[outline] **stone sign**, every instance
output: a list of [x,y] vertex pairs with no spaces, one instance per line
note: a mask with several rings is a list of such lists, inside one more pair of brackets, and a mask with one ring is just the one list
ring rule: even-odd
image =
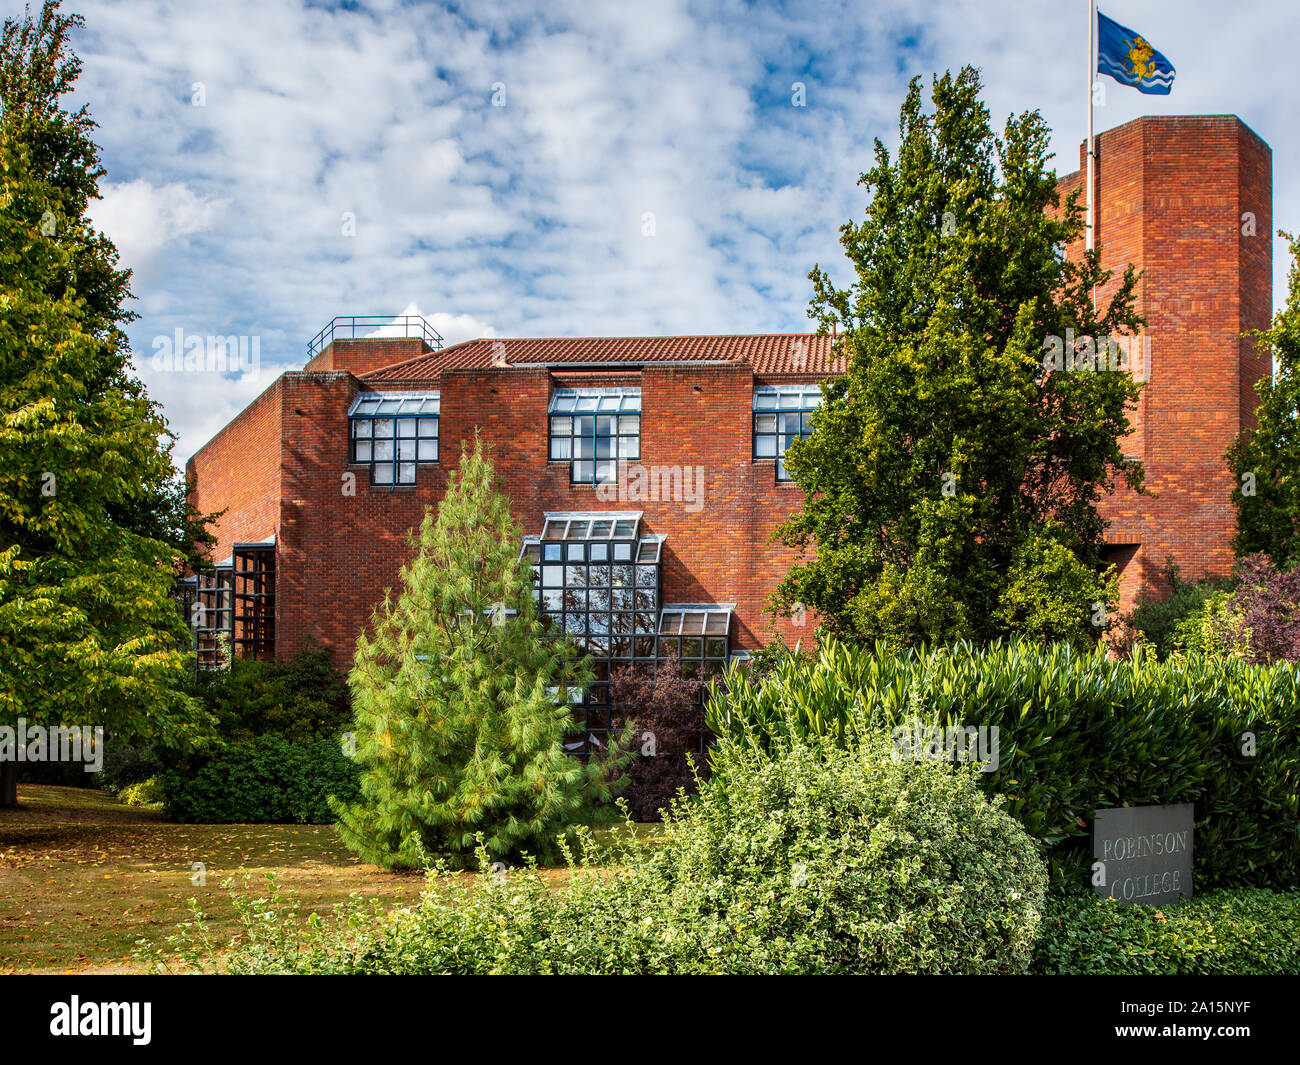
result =
[[1169,806],[1125,807],[1098,809],[1095,813],[1093,832],[1093,884],[1098,894],[1126,904],[1162,905],[1192,895],[1192,843],[1194,816],[1192,803]]

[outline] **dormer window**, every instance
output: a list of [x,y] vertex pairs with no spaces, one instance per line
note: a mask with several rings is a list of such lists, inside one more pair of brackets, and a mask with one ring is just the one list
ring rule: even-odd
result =
[[777,482],[787,482],[791,480],[784,462],[785,451],[793,440],[806,438],[811,435],[813,418],[822,401],[820,386],[781,385],[756,387],[753,399],[753,459],[775,459]]
[[549,460],[570,462],[570,484],[608,484],[617,482],[618,462],[640,460],[640,388],[565,388],[554,390],[549,407]]
[[370,484],[383,487],[412,486],[416,483],[416,464],[437,463],[439,456],[439,430],[440,392],[361,393],[348,411],[350,430],[350,462],[370,465]]

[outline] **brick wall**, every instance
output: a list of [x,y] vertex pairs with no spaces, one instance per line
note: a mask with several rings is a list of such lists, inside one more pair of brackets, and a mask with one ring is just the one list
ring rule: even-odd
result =
[[430,353],[433,349],[421,338],[348,338],[334,340],[311,359],[303,368],[308,371],[346,370],[359,375]]
[[187,476],[196,484],[192,498],[201,513],[227,511],[211,528],[218,538],[211,555],[214,562],[230,558],[232,543],[260,541],[277,533],[279,512],[282,436],[282,392],[284,377],[277,380],[187,462]]
[[[1142,270],[1138,306],[1150,344],[1150,377],[1135,418],[1138,431],[1125,449],[1143,458],[1149,495],[1141,498],[1126,489],[1103,501],[1102,512],[1112,523],[1106,536],[1120,558],[1130,558],[1124,570],[1121,609],[1129,609],[1139,591],[1163,591],[1162,571],[1167,557],[1173,557],[1185,578],[1229,572],[1233,561],[1230,543],[1236,517],[1229,498],[1233,481],[1222,456],[1241,428],[1251,424],[1256,398],[1253,385],[1269,367],[1243,332],[1267,326],[1272,306],[1271,152],[1267,145],[1233,115],[1137,119],[1096,138],[1097,242],[1116,277],[1097,294],[1102,301],[1111,295],[1127,262]],[[1081,171],[1061,179],[1063,191],[1079,184],[1086,163],[1086,145],[1080,151]],[[1067,254],[1081,255],[1081,240]]]
[[[647,368],[639,373],[553,375],[543,366],[446,371],[441,378],[440,463],[418,466],[415,487],[370,487],[368,466],[349,466],[347,409],[361,384],[348,373],[288,373],[282,378],[286,431],[278,561],[277,652],[289,656],[305,636],[314,636],[345,656],[385,591],[398,585],[400,567],[412,554],[406,535],[445,492],[448,472],[458,466],[461,441],[472,441],[476,428],[489,445],[522,533],[540,533],[545,512],[605,510],[643,511],[641,533],[664,533],[663,602],[735,602],[732,649],[758,647],[772,637],[763,603],[793,559],[793,551],[765,542],[777,523],[796,508],[802,496],[793,486],[776,485],[773,461],[750,461],[753,373],[742,363],[714,367]],[[653,492],[657,498],[639,498],[626,491],[602,499],[594,486],[570,485],[568,461],[548,461],[547,407],[556,385],[639,384],[642,391],[642,465],[675,468],[686,481],[670,476],[668,482],[685,490]],[[779,629],[792,641],[807,632],[786,621]],[[348,472],[355,476],[355,494],[345,494]]]

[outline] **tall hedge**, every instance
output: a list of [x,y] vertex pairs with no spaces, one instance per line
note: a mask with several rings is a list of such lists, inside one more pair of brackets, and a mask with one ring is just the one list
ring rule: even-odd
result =
[[1300,873],[1300,669],[1291,665],[1260,666],[1188,656],[1164,663],[1140,649],[1128,660],[1111,660],[1103,650],[1080,654],[1066,646],[997,642],[981,650],[966,644],[898,651],[883,645],[857,647],[826,640],[814,656],[783,658],[757,678],[735,667],[710,698],[706,716],[712,730],[769,745],[777,733],[794,729],[840,746],[852,728],[892,729],[917,717],[927,724],[999,727],[999,766],[979,778],[986,791],[1006,796],[1006,809],[1062,860],[1086,846],[1090,818],[1098,807],[1192,802],[1196,809],[1195,868],[1198,886],[1291,886]]
[[253,740],[232,744],[194,771],[169,770],[163,777],[164,813],[171,820],[189,823],[281,823],[326,824],[333,818],[327,799],[332,795],[346,803],[359,798],[359,766],[344,754],[339,740],[324,738],[296,744],[275,735],[263,735]]

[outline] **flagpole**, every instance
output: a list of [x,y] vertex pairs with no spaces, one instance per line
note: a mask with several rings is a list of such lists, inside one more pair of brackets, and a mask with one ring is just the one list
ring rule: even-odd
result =
[[1094,114],[1093,93],[1096,65],[1096,37],[1097,25],[1096,0],[1089,0],[1088,63],[1088,82],[1087,86],[1088,98],[1086,180],[1086,204],[1087,216],[1085,236],[1086,250],[1091,251],[1094,246],[1094,221],[1095,215],[1094,192]]

